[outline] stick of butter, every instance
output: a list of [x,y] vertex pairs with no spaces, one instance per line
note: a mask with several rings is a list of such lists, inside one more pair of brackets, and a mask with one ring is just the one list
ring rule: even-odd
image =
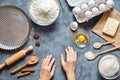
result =
[[103,33],[112,37],[114,37],[116,33],[120,22],[117,20],[113,18],[110,18],[110,16],[107,20],[105,25],[103,29]]

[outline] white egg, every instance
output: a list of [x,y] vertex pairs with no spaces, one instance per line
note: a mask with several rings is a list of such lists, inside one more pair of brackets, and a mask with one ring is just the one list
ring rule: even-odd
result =
[[93,0],[89,0],[88,3],[89,7],[91,7],[95,6],[95,1]]
[[87,4],[83,4],[82,3],[81,8],[83,11],[88,9],[89,8]]
[[92,8],[92,13],[96,15],[97,13],[98,15],[99,11],[97,7],[93,7],[95,8]]
[[107,7],[106,6],[105,4],[101,4],[100,3],[99,8],[101,11],[105,11]]
[[80,8],[76,6],[77,7],[74,7],[72,11],[73,13],[73,14],[77,15],[81,13],[81,9]]
[[85,16],[89,18],[93,16],[93,15],[91,11],[86,11],[85,14]]
[[108,0],[107,2],[106,0],[106,5],[110,8],[111,8],[115,5],[114,4],[113,0]]
[[95,0],[96,5],[97,4],[99,4],[103,1],[101,0]]

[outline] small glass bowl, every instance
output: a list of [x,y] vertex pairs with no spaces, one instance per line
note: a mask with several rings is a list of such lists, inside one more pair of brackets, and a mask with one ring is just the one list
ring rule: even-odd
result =
[[[99,66],[101,61],[105,56],[104,56],[99,60],[98,65],[98,70],[101,76],[106,79],[111,79],[109,80],[114,79],[120,76],[120,60],[117,56],[109,54],[110,55],[115,57],[117,60],[119,64],[119,71],[115,74],[112,76],[108,76],[104,75],[101,71],[100,73]],[[109,55],[106,55],[106,57],[107,56]]]
[[[74,32],[73,37],[73,41],[76,46],[80,48],[84,48],[88,45],[90,41],[90,37],[87,31],[83,30],[76,30],[78,31]],[[80,42],[78,39],[78,38],[81,34],[82,35],[85,37],[85,41],[84,42]]]

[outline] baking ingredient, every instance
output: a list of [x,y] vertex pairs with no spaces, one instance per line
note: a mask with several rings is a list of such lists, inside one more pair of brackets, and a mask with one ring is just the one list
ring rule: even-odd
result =
[[12,74],[14,74],[23,68],[29,65],[33,65],[38,63],[39,61],[39,57],[37,55],[34,55],[30,56],[30,57],[25,64],[22,65],[15,69],[10,72]]
[[95,56],[92,52],[86,52],[85,54],[85,58],[87,58],[87,60],[92,60],[96,57]]
[[71,23],[70,26],[71,30],[76,31],[78,28],[78,23],[75,21]]
[[95,6],[95,1],[93,0],[89,0],[88,3],[89,7],[91,7]]
[[85,3],[81,5],[81,9],[84,11],[88,9],[89,8],[87,4],[86,5]]
[[95,8],[92,8],[92,13],[96,15],[99,14],[99,11],[97,7],[93,7]]
[[35,72],[35,69],[33,68],[27,68],[20,70],[23,72],[21,73],[28,72]]
[[40,42],[38,40],[35,44],[35,46],[39,47],[40,46]]
[[92,17],[93,15],[91,11],[86,11],[85,14],[86,17]]
[[29,46],[26,50],[22,50],[18,52],[12,56],[10,58],[6,59],[4,63],[0,65],[0,70],[2,70],[5,66],[9,66],[16,62],[24,57],[25,57],[28,52],[33,50],[33,46]]
[[113,0],[107,0],[106,3],[107,6],[109,7],[113,7],[114,5],[114,4]]
[[55,21],[59,14],[59,6],[57,1],[55,0],[32,0],[30,7],[30,12],[32,16],[36,23],[42,24],[46,25],[44,24],[49,24]]
[[72,11],[74,13],[72,14],[78,15],[82,12],[80,8],[76,6],[77,7],[74,7]]
[[18,75],[17,78],[23,77],[30,74],[30,72],[25,72],[23,73]]
[[103,57],[102,57],[99,62],[98,69],[99,67],[99,72],[104,75],[108,77],[114,76],[119,70],[120,68],[118,58],[117,60],[116,56],[112,55],[107,55]]
[[101,11],[105,11],[107,7],[106,6],[105,4],[101,4],[100,3],[99,8]]
[[80,42],[84,42],[86,38],[85,37],[84,35],[80,35],[79,37],[78,35],[78,38]]
[[34,39],[39,39],[39,34],[34,34]]
[[120,22],[119,21],[113,18],[110,18],[110,16],[107,20],[107,21],[103,29],[103,33],[108,35],[112,37],[114,37],[116,32],[117,32],[118,26],[119,28],[119,24]]

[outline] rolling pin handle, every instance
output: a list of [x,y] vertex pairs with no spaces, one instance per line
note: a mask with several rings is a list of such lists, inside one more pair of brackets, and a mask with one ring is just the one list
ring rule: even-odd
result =
[[0,70],[1,70],[7,65],[4,63],[2,64],[0,64]]
[[26,53],[33,50],[33,46],[29,46],[25,51],[24,49],[25,53]]

